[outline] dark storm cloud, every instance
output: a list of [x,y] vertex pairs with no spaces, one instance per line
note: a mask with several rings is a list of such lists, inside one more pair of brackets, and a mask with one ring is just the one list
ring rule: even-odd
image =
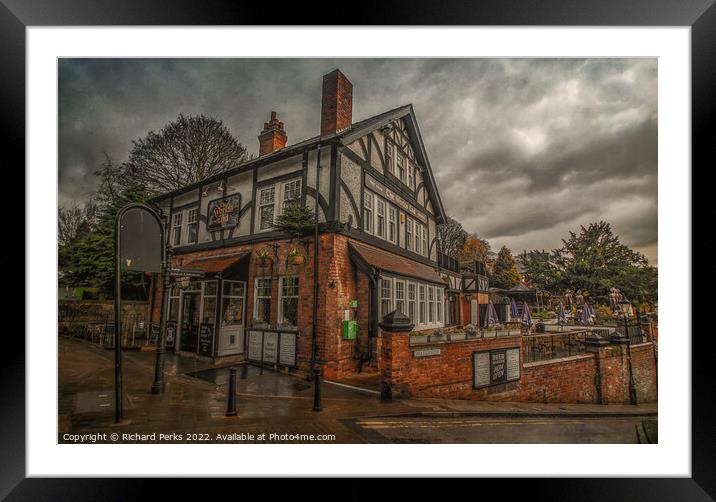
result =
[[174,119],[179,113],[212,115],[224,121],[253,154],[257,151],[256,135],[272,109],[286,124],[290,144],[315,135],[319,128],[321,75],[339,66],[354,84],[354,121],[404,104],[413,103],[447,212],[498,247],[505,244],[518,253],[523,249],[556,247],[568,231],[601,219],[609,220],[623,240],[656,261],[657,227],[657,64],[655,59],[347,59],[343,60],[99,59],[59,61],[59,150],[60,202],[83,201],[96,186],[92,173],[107,153],[119,161],[126,158],[132,141]]

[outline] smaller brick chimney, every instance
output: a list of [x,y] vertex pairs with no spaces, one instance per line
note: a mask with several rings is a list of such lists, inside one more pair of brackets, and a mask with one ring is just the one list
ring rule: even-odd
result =
[[352,93],[353,87],[351,83],[339,69],[337,69],[323,76],[321,118],[321,137],[329,136],[350,127],[352,123],[352,101],[353,97]]
[[287,142],[287,136],[284,128],[284,124],[277,119],[277,115],[275,111],[272,111],[270,121],[264,124],[264,128],[258,137],[260,145],[259,146],[259,157],[268,154],[285,147]]

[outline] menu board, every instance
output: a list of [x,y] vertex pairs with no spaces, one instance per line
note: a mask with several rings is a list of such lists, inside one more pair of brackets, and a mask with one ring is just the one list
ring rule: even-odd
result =
[[213,325],[205,324],[201,324],[199,328],[199,354],[206,356],[211,356],[213,351]]
[[503,383],[506,379],[506,354],[504,350],[500,350],[498,351],[492,351],[490,354],[491,360],[490,364],[491,368],[490,374],[491,373],[490,379],[492,384],[497,383]]
[[520,379],[520,349],[516,347],[505,349],[498,349],[473,353],[473,387],[477,388],[496,385]]
[[296,334],[294,333],[283,332],[280,337],[279,358],[279,363],[283,365],[292,366],[296,366]]
[[251,360],[262,361],[262,356],[263,332],[259,331],[249,331],[248,336],[248,353],[247,357]]
[[519,348],[512,348],[506,350],[506,376],[507,380],[514,380],[519,379],[520,375],[520,352]]
[[165,337],[165,348],[173,348],[175,344],[176,336],[176,331],[177,327],[176,322],[170,321],[166,322]]
[[490,361],[489,352],[476,352],[474,355],[474,387],[483,387],[490,384]]
[[263,362],[276,363],[278,360],[278,332],[263,332]]

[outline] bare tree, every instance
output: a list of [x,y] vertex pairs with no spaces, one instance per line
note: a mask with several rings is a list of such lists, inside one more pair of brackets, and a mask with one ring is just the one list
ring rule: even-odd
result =
[[77,237],[80,230],[85,222],[85,214],[82,208],[76,204],[66,206],[60,206],[58,210],[58,244],[60,248],[67,248]]
[[441,251],[445,254],[452,257],[457,258],[465,243],[468,237],[468,233],[464,229],[458,221],[448,216],[446,223],[438,226],[438,235],[441,246]]
[[220,120],[202,115],[196,116],[186,116],[182,114],[174,121],[166,125],[158,132],[150,131],[145,138],[134,141],[126,166],[128,176],[151,192],[163,192],[177,189],[230,169],[247,160],[246,148],[233,137],[227,127]]

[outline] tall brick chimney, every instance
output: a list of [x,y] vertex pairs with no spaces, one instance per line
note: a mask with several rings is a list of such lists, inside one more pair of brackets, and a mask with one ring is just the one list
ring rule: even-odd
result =
[[339,69],[337,69],[323,76],[321,118],[321,137],[328,136],[341,131],[351,126],[352,122],[352,109],[353,87],[351,83]]
[[270,121],[264,124],[264,128],[258,137],[260,145],[259,146],[259,157],[268,154],[285,147],[287,142],[287,136],[284,128],[284,124],[277,119],[277,115],[275,111],[272,111]]

